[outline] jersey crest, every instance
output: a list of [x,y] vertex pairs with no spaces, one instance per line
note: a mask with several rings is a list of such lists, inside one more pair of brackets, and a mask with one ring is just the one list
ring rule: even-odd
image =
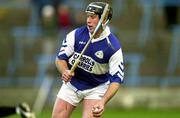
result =
[[101,59],[103,59],[104,55],[103,51],[101,50],[96,52],[95,51],[95,56]]

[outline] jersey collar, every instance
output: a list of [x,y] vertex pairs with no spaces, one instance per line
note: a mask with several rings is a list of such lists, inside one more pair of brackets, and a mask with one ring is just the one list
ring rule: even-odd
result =
[[[91,41],[91,43],[97,42],[104,39],[110,35],[110,29],[107,25],[104,31],[103,31],[99,37],[95,39],[93,38]],[[90,32],[89,35],[91,36]]]

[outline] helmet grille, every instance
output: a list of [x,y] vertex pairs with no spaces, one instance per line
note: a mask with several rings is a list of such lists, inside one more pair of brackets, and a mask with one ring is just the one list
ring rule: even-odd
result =
[[[90,3],[87,7],[85,12],[88,13],[98,14],[99,15],[99,19],[100,18],[106,5],[106,3],[102,2],[94,2]],[[109,21],[112,17],[112,9],[110,6],[110,10],[108,16]]]

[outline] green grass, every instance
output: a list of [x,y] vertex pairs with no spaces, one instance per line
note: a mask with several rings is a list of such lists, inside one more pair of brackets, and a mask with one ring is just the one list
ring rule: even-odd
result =
[[[180,118],[180,109],[163,109],[165,110],[159,109],[154,110],[146,109],[134,109],[128,110],[120,109],[116,108],[118,109],[112,108],[114,109],[107,109],[104,113],[102,117],[103,118]],[[44,112],[40,115],[36,118],[50,118],[51,116],[51,110],[44,110]],[[81,118],[81,109],[78,109],[74,111],[71,117],[72,118]],[[9,117],[10,118],[18,118],[20,117],[13,115],[15,116]]]

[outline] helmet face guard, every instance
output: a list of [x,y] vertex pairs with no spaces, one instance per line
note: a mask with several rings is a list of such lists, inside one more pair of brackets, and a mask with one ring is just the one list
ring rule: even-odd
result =
[[[85,13],[86,12],[87,13],[91,13],[96,14],[100,17],[98,18],[101,18],[101,16],[107,3],[103,2],[93,2],[91,3],[87,6]],[[113,12],[111,7],[109,8],[110,10],[109,11],[108,18],[109,22],[111,20]]]

